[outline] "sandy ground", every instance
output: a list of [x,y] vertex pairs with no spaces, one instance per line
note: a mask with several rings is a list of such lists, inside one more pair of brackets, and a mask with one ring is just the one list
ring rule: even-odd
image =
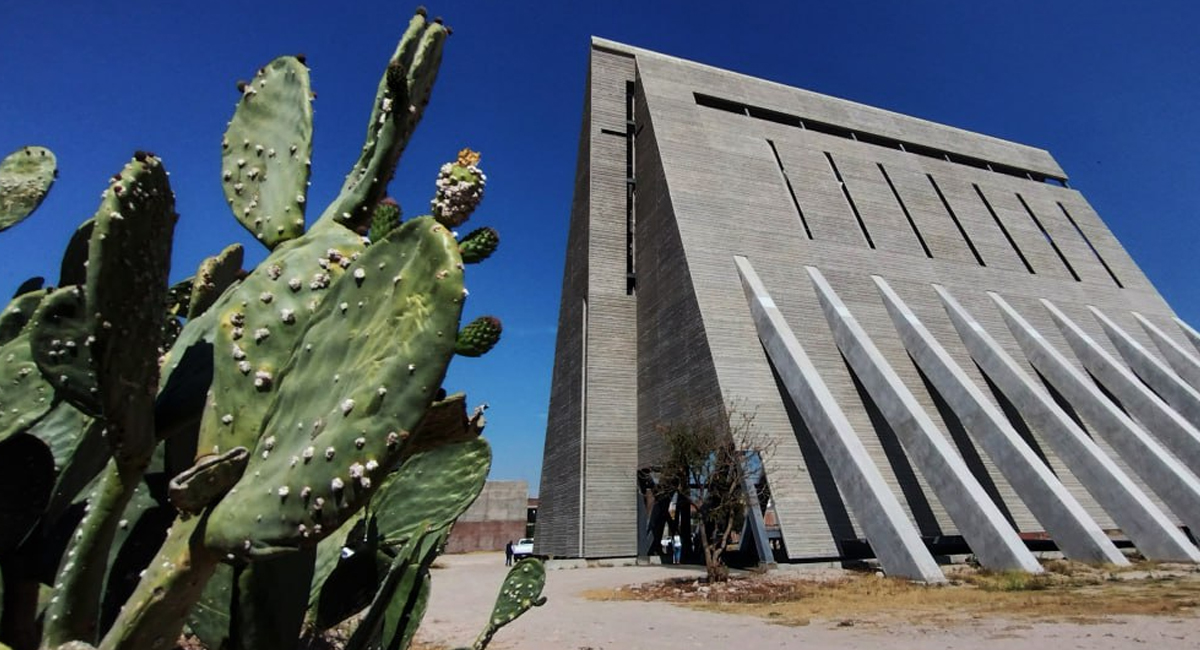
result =
[[[532,610],[499,632],[489,647],[495,650],[662,650],[743,648],[877,648],[922,650],[976,648],[985,650],[1080,649],[1097,650],[1145,647],[1166,650],[1196,649],[1200,633],[1200,618],[1158,617],[1111,617],[1104,623],[1039,622],[993,618],[970,619],[950,628],[914,622],[886,626],[871,624],[839,625],[839,621],[815,621],[804,627],[779,626],[757,617],[707,613],[665,603],[628,601],[604,602],[584,600],[582,591],[653,581],[678,575],[702,575],[702,569],[686,567],[603,567],[549,571],[545,593],[550,602]],[[469,646],[487,618],[506,570],[501,552],[442,556],[434,572],[430,608],[417,638],[452,647]]]

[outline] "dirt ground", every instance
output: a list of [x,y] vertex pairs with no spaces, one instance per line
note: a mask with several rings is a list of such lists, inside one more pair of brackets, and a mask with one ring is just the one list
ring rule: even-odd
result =
[[[516,650],[678,650],[696,648],[886,648],[890,650],[960,648],[991,650],[1027,650],[1031,647],[1099,650],[1144,647],[1166,650],[1195,648],[1200,634],[1200,615],[1186,609],[1159,616],[1110,615],[1042,620],[993,614],[970,614],[955,619],[916,612],[901,618],[857,620],[853,611],[827,618],[815,618],[802,625],[781,625],[761,616],[720,613],[658,601],[622,600],[595,600],[595,593],[673,578],[704,575],[700,567],[608,567],[549,570],[546,587],[547,605],[534,609],[499,632],[489,648]],[[429,648],[469,646],[488,616],[505,571],[502,553],[478,553],[440,557],[434,573],[430,606],[417,638]],[[804,569],[802,576],[835,579],[840,569]],[[798,571],[789,566],[780,575]]]

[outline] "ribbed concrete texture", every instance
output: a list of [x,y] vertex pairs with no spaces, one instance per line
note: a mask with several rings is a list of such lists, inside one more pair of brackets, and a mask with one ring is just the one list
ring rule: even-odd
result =
[[542,473],[537,552],[558,557],[611,558],[645,554],[647,514],[642,489],[665,452],[655,427],[733,402],[754,413],[755,434],[774,450],[764,461],[775,561],[829,561],[874,552],[888,572],[926,580],[941,579],[930,552],[965,543],[986,566],[1038,571],[1026,542],[1050,540],[1072,558],[1120,563],[1111,540],[1129,540],[1147,557],[1196,561],[1200,556],[1179,526],[1200,527],[1200,458],[1195,449],[1200,378],[1200,334],[1182,324],[1048,151],[600,39],[593,39],[584,102]]

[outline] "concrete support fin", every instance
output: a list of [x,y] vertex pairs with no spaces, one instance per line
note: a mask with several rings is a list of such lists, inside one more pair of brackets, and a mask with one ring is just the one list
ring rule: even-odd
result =
[[1076,356],[1093,376],[1103,383],[1129,414],[1141,424],[1145,431],[1153,433],[1160,443],[1170,451],[1188,468],[1200,468],[1200,432],[1137,378],[1132,372],[1095,342],[1091,337],[1050,301],[1043,299],[1042,303],[1050,313]]
[[1098,320],[1119,353],[1133,371],[1160,397],[1176,412],[1183,417],[1194,427],[1200,426],[1200,393],[1177,375],[1169,366],[1153,355],[1119,326],[1099,310],[1094,307],[1088,307],[1094,317]]
[[1161,561],[1200,561],[1200,553],[1167,516],[1129,477],[1021,367],[944,288],[934,285],[950,319],[971,356],[987,376],[1016,407],[1028,424],[1039,431],[1046,442],[1145,557]]
[[1127,560],[1098,525],[1015,430],[1003,414],[983,393],[882,277],[872,276],[905,347],[925,375],[950,406],[972,436],[990,457],[1037,519],[1068,558],[1088,562],[1126,564]]
[[1200,530],[1200,481],[1170,453],[1108,399],[1090,379],[1077,369],[998,294],[988,292],[998,306],[1009,328],[1028,359],[1079,413],[1184,523],[1194,530]]
[[983,566],[998,570],[1022,570],[1035,573],[1043,570],[946,437],[942,434],[820,272],[815,267],[806,267],[838,347],[900,440],[909,457],[917,467]]
[[1200,360],[1195,355],[1193,350],[1188,350],[1172,339],[1164,332],[1139,313],[1134,312],[1134,316],[1153,341],[1170,365],[1180,377],[1195,389],[1200,390]]
[[887,574],[930,582],[944,582],[945,578],[900,504],[885,482],[864,446],[747,259],[739,256],[735,260],[759,337],[797,409],[805,420],[822,455],[829,466],[838,487],[863,528],[863,532]]
[[1184,333],[1186,337],[1193,346],[1199,350],[1200,350],[1200,332],[1199,332],[1185,322],[1178,318],[1173,318],[1174,321]]

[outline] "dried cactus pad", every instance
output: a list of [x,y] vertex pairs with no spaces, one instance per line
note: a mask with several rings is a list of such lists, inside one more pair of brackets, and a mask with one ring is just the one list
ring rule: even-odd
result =
[[208,521],[206,545],[222,553],[261,556],[316,543],[353,515],[367,500],[389,469],[399,463],[401,443],[420,422],[452,359],[464,294],[458,245],[451,233],[428,217],[408,222],[383,241],[370,247],[354,261],[322,301],[289,364],[280,372],[278,393],[243,479],[235,486],[237,499],[225,498],[213,509]]
[[10,228],[26,218],[40,205],[52,186],[57,174],[57,165],[55,155],[48,149],[37,146],[25,146],[10,154],[0,162],[0,231]]
[[253,234],[269,248],[299,236],[305,230],[305,209],[312,143],[312,124],[311,91],[308,70],[296,57],[287,56],[276,59],[260,70],[253,80],[241,86],[242,95],[222,143],[222,188],[235,217]]

